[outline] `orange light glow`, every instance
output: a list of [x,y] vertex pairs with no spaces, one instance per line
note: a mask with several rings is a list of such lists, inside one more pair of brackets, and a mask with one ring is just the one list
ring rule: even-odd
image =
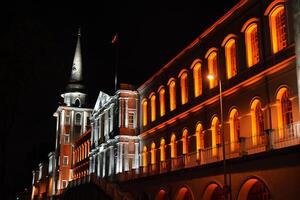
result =
[[196,62],[196,64],[194,64],[193,69],[194,86],[194,93],[195,97],[197,97],[201,95],[202,93],[202,77],[201,68],[201,64],[200,62]]
[[285,11],[284,7],[282,4],[277,6],[270,12],[269,17],[269,23],[271,35],[272,48],[274,54],[281,50],[287,46],[286,31]]
[[181,75],[180,79],[181,85],[181,103],[184,104],[188,102],[188,87],[187,72],[185,72]]
[[210,53],[207,59],[208,59],[208,73],[214,76],[216,78],[212,79],[209,79],[209,88],[211,89],[217,86],[218,82],[217,80],[218,76],[217,67],[217,53],[218,52],[214,51]]
[[150,99],[151,99],[151,121],[155,121],[156,119],[156,96],[153,94]]
[[232,152],[235,151],[236,147],[236,143],[238,142],[239,134],[239,129],[240,125],[239,124],[238,113],[237,109],[232,109],[229,116],[230,132],[230,149]]
[[147,148],[145,145],[143,148],[143,166],[147,166],[148,162],[147,155]]
[[176,139],[176,135],[173,133],[171,137],[171,144],[170,142],[171,149],[171,158],[173,158],[177,157],[177,148]]
[[176,84],[174,80],[172,81],[171,81],[169,85],[170,101],[170,111],[174,111],[172,110],[176,109]]
[[218,117],[215,116],[212,121],[211,129],[212,133],[212,148],[213,148],[212,150],[213,156],[217,156],[217,144],[220,144],[220,126],[219,122]]
[[247,65],[249,67],[251,67],[259,62],[260,58],[259,53],[259,47],[258,32],[257,23],[252,23],[252,24],[248,26],[245,32],[245,43],[246,47]]
[[257,99],[256,99],[252,102],[251,107],[251,112],[252,130],[252,143],[253,145],[257,145],[259,137],[263,134],[264,129],[263,112],[261,106],[261,102]]
[[152,142],[151,147],[151,164],[155,164],[156,162],[156,153],[155,144],[156,143]]
[[226,42],[225,49],[226,65],[226,69],[227,79],[229,79],[233,77],[237,74],[236,61],[236,43],[235,39],[230,39]]
[[146,126],[147,124],[147,101],[148,100],[144,99],[142,105],[142,110],[143,114],[142,112],[143,116],[143,126]]
[[166,160],[165,151],[165,140],[163,137],[160,142],[160,161],[165,161]]
[[165,114],[165,89],[163,88],[159,90],[159,94],[160,108],[160,116],[164,116]]
[[188,133],[187,129],[184,129],[182,136],[182,154],[187,154],[188,152]]

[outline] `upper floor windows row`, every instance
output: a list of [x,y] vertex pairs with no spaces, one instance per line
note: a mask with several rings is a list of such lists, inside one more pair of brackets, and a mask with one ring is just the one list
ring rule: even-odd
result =
[[[265,14],[269,17],[270,36],[272,52],[276,53],[283,49],[287,46],[287,41],[285,11],[284,4],[277,4],[272,5],[267,9]],[[256,18],[250,18],[244,25],[241,30],[244,34],[245,49],[246,57],[246,63],[248,68],[252,67],[260,62],[261,56],[260,58],[259,24],[259,20]],[[168,80],[169,103],[169,110],[171,111],[175,110],[178,104],[176,101],[181,101],[181,105],[188,103],[190,95],[189,94],[189,72],[187,69],[183,69],[178,76],[179,80],[178,83],[174,77]],[[234,77],[238,74],[237,55],[237,36],[233,34],[229,34],[223,41],[221,46],[224,48],[225,60],[226,78],[230,79]],[[219,50],[213,47],[208,50],[205,56],[207,67],[207,73],[214,78],[208,80],[209,89],[215,88],[218,84],[218,80],[221,80],[219,69]],[[158,99],[153,91],[149,96],[150,102],[151,122],[155,121],[157,117],[157,108],[159,105],[159,114],[161,117],[165,115],[166,111],[166,89],[162,85],[158,90]],[[193,82],[194,98],[203,95],[203,64],[200,59],[196,59],[191,66]],[[147,112],[148,102],[147,98],[143,98],[142,105],[143,126],[148,125],[148,119]],[[177,92],[180,92],[180,98],[177,98]],[[177,91],[177,83],[181,89]]]

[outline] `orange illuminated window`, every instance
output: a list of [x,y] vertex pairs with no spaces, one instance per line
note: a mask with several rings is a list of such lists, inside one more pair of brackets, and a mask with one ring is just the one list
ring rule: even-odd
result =
[[174,80],[172,80],[169,85],[170,101],[170,109],[172,112],[175,108],[176,110],[176,84]]
[[147,157],[147,148],[145,145],[143,148],[143,166],[147,166],[148,162]]
[[155,144],[154,141],[151,145],[151,164],[155,164],[156,162],[156,153]]
[[273,53],[276,53],[281,50],[287,46],[286,26],[285,11],[285,9],[283,5],[278,5],[280,6],[277,6],[270,12],[269,17],[269,21],[271,38]]
[[217,156],[217,145],[220,144],[220,126],[219,122],[218,117],[214,117],[212,121],[211,129],[212,133],[212,150],[213,156]]
[[256,99],[252,102],[251,109],[252,129],[252,141],[253,145],[257,145],[261,138],[264,134],[264,122],[263,111],[261,106],[261,102],[257,99]]
[[150,99],[151,101],[151,121],[155,121],[156,119],[156,96],[153,94]]
[[164,116],[165,114],[165,89],[163,88],[159,90],[159,94],[160,108],[160,116]]
[[201,95],[202,93],[202,79],[201,68],[201,64],[202,63],[198,62],[193,66],[193,70],[194,86],[194,93],[195,97],[197,97]]
[[148,100],[144,99],[142,104],[142,108],[143,120],[143,126],[146,126],[147,124],[147,101]]
[[238,116],[238,112],[237,109],[232,109],[232,112],[231,110],[229,118],[230,128],[230,149],[231,151],[235,151],[237,147],[240,135],[240,124]]
[[197,151],[200,149],[204,149],[204,134],[202,132],[202,124],[200,123],[198,123],[196,127],[196,145]]
[[250,67],[251,67],[259,62],[260,58],[259,53],[259,47],[258,32],[257,23],[252,23],[252,24],[248,26],[245,32],[245,42],[246,48],[247,66]]
[[172,134],[171,139],[171,144],[170,142],[171,150],[171,158],[173,158],[177,157],[177,149],[176,138],[175,134]]
[[214,77],[213,79],[209,79],[209,87],[210,89],[216,87],[218,83],[218,79],[217,62],[217,53],[218,52],[214,51],[210,53],[207,59],[208,61],[208,71],[209,75],[213,75]]
[[161,161],[165,161],[166,160],[165,155],[165,139],[162,138],[160,142],[160,159]]
[[227,79],[229,79],[233,77],[237,74],[236,57],[236,43],[235,39],[231,39],[226,42],[225,49],[226,65]]
[[182,136],[182,154],[187,154],[188,152],[188,130],[186,129],[184,129]]
[[277,94],[277,105],[278,121],[279,137],[282,138],[283,138],[284,134],[284,131],[282,130],[287,130],[287,127],[291,124],[293,123],[292,104],[292,103],[289,98],[287,88],[284,87],[279,90]]
[[184,104],[188,102],[188,82],[187,77],[188,79],[187,72],[185,72],[181,75],[180,79],[181,87],[181,103]]

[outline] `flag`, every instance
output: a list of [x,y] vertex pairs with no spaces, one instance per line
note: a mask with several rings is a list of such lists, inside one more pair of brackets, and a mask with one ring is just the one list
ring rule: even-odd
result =
[[116,44],[118,41],[118,34],[116,33],[113,37],[112,41],[111,42],[112,44]]

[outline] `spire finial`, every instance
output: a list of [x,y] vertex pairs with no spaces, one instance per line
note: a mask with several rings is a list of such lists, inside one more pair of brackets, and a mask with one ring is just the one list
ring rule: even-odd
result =
[[82,36],[81,35],[81,27],[79,25],[78,32],[78,37]]

